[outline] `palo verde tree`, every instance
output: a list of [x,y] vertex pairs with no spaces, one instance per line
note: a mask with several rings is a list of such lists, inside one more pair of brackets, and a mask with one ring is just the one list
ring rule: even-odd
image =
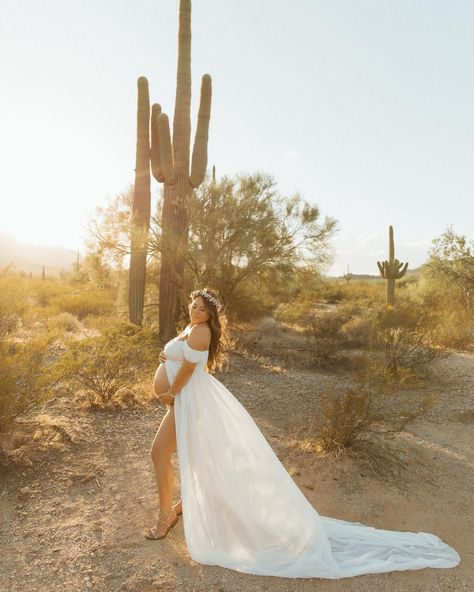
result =
[[[280,195],[274,178],[262,172],[238,175],[232,178],[224,176],[217,180],[214,175],[205,179],[188,203],[188,238],[184,255],[185,267],[184,280],[186,289],[190,290],[203,285],[211,285],[218,289],[232,310],[237,310],[249,291],[261,295],[263,303],[264,294],[287,296],[294,274],[309,273],[308,277],[316,277],[332,260],[330,241],[336,230],[336,221],[328,217],[322,218],[317,206],[307,203],[298,193],[289,197]],[[89,250],[97,255],[104,265],[119,266],[129,251],[129,237],[128,216],[132,195],[130,190],[122,193],[106,208],[97,208],[96,218],[91,220]],[[159,259],[161,250],[163,197],[158,198],[156,210],[150,220],[149,240],[147,250],[149,259]],[[185,306],[180,313],[186,312]]]
[[180,0],[179,9],[178,53],[177,79],[172,140],[168,117],[157,103],[152,106],[151,129],[151,153],[152,171],[154,178],[164,186],[160,244],[161,260],[159,291],[159,325],[160,337],[164,339],[174,336],[180,312],[180,306],[184,301],[184,281],[185,255],[188,227],[188,203],[193,194],[193,190],[201,184],[205,176],[207,164],[207,152],[212,88],[210,75],[206,74],[202,77],[200,104],[194,145],[190,168],[190,134],[191,128],[190,113],[191,91],[191,0]]
[[317,271],[331,260],[329,241],[336,229],[336,221],[328,217],[321,221],[318,207],[307,202],[298,194],[288,197],[280,195],[273,177],[261,172],[251,174],[240,174],[233,178],[223,177],[216,182],[215,173],[200,186],[189,206],[190,218],[189,233],[185,259],[187,276],[191,281],[191,285],[211,285],[217,288],[231,308],[239,301],[243,286],[250,284],[263,286],[267,281],[276,289],[279,279],[286,285],[289,277],[299,266],[310,267]]
[[469,240],[466,235],[457,234],[450,225],[439,237],[433,239],[428,260],[423,266],[421,272],[422,278],[429,282],[433,290],[438,292],[436,300],[445,299],[452,305],[455,299],[468,311],[472,311],[474,307],[474,242]]

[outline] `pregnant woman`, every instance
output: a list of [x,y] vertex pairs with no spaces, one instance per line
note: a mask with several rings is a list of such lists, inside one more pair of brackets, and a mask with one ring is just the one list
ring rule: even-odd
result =
[[[378,572],[455,567],[460,561],[458,553],[434,534],[385,530],[320,515],[309,502],[279,460],[251,416],[227,388],[210,373],[222,362],[222,332],[220,318],[221,305],[215,291],[206,289],[191,292],[190,323],[182,333],[166,344],[155,378],[155,391],[168,409],[155,437],[151,452],[158,484],[160,510],[157,525],[147,530],[145,537],[152,539],[164,538],[182,513],[186,545],[192,559],[203,564],[216,565],[251,574],[299,578],[313,577],[335,579]],[[170,456],[177,449],[181,483],[181,500],[172,506],[173,474]]]

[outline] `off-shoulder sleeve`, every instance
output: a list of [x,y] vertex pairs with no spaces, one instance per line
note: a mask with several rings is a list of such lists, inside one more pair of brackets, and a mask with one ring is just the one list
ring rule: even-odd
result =
[[190,347],[186,340],[184,340],[183,345],[183,355],[186,360],[193,363],[197,363],[205,358],[207,352],[203,350],[197,350]]

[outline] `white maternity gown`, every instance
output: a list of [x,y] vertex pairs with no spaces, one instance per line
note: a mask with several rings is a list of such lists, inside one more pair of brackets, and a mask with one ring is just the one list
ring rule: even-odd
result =
[[205,370],[208,352],[192,349],[185,340],[175,338],[167,343],[164,349],[167,357],[165,368],[171,385],[184,358],[197,364],[189,380],[176,397],[174,404],[178,459],[180,473],[185,541],[191,558],[201,564],[216,565],[251,574],[297,578],[325,578],[334,579],[373,573],[426,568],[448,568],[456,566],[461,561],[457,552],[433,534],[385,530],[319,515],[285,469],[249,413],[224,385]]

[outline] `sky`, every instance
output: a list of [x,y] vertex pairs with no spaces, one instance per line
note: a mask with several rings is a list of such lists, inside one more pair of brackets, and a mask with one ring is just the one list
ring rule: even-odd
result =
[[[456,232],[474,238],[474,1],[464,0],[194,0],[192,14],[192,123],[194,135],[201,74],[211,73],[213,83],[208,163],[216,166],[217,176],[259,171],[273,175],[283,195],[298,193],[338,222],[338,231],[332,242],[337,257],[328,273],[377,273],[376,261],[387,257],[389,224],[395,226],[396,256],[414,269],[425,260],[432,241],[451,225]],[[151,101],[160,103],[172,120],[176,80],[178,0],[0,0],[0,71],[3,84],[0,94],[0,230],[24,242],[83,248],[88,216],[134,182],[136,132],[136,79],[143,75],[149,79]],[[152,179],[153,201],[161,187]]]

